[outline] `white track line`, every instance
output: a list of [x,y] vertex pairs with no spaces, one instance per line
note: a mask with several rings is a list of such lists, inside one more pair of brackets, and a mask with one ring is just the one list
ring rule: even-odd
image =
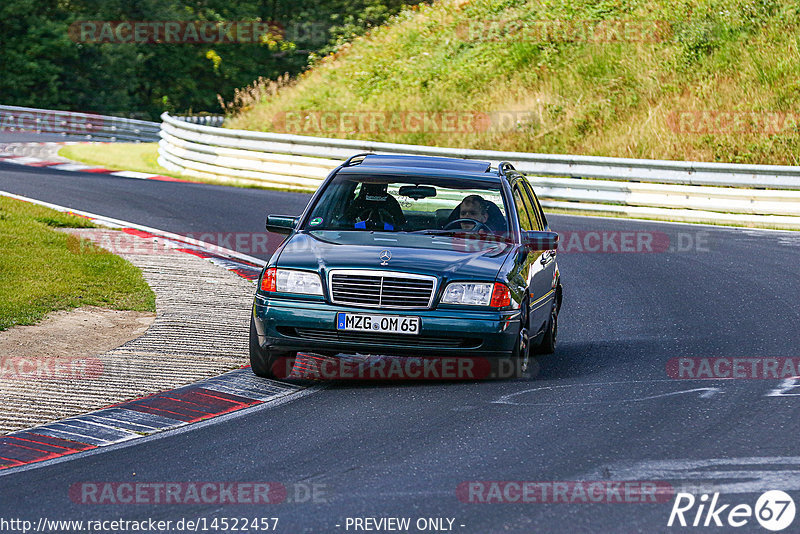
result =
[[154,228],[126,221],[46,202],[0,190],[0,196],[12,198],[43,206],[62,212],[70,212],[90,218],[99,224],[113,228],[130,228],[150,233],[155,235],[200,247],[261,266],[266,265],[266,261],[261,259],[210,243],[202,241]]

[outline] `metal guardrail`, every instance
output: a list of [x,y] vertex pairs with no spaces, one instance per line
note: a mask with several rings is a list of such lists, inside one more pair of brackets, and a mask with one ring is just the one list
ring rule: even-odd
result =
[[[83,113],[10,106],[0,106],[0,131],[13,131],[59,134],[63,136],[80,137],[90,140],[100,140],[138,142],[159,142],[161,123],[120,117]],[[189,123],[217,127],[222,126],[225,117],[217,115],[176,117],[175,118]]]
[[225,117],[220,115],[203,115],[201,116],[185,116],[175,117],[178,119],[189,123],[215,127],[222,127]]
[[160,123],[92,114],[50,110],[11,106],[0,106],[0,131],[21,131],[56,134],[89,140],[140,142],[154,142],[159,140]]
[[426,155],[488,160],[495,164],[503,160],[511,161],[517,169],[528,174],[544,206],[564,210],[692,222],[753,225],[800,230],[800,167],[668,161],[521,153],[406,145],[225,129],[190,123],[165,113],[162,118],[159,164],[170,170],[191,177],[210,178],[309,191],[314,190],[329,171],[354,153],[366,152]]

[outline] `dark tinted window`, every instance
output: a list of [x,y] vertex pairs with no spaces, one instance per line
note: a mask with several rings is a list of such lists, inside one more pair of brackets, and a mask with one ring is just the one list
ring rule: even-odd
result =
[[537,197],[530,184],[527,180],[523,180],[524,186],[529,198],[529,202],[528,204],[530,208],[532,218],[535,218],[535,222],[538,230],[543,230],[547,225],[547,223]]
[[520,190],[518,186],[515,186],[513,190],[517,214],[520,222],[520,228],[524,231],[529,231],[535,229],[529,216],[526,204],[528,203],[527,196],[524,192]]

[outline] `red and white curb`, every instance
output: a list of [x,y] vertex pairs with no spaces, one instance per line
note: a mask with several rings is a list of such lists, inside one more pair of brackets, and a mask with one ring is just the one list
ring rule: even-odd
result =
[[[192,181],[156,174],[131,171],[118,171],[101,167],[88,165],[71,161],[59,156],[48,159],[34,156],[19,155],[9,152],[0,152],[0,162],[9,163],[32,167],[45,168],[62,171],[94,173],[126,178],[163,181],[197,183]],[[24,143],[28,146],[40,148],[53,147],[60,147],[69,144],[79,144],[77,143]]]
[[[300,354],[291,378],[303,380],[306,385],[268,380],[256,377],[249,366],[189,385],[124,402],[96,411],[0,436],[0,471],[41,463],[167,431],[268,403],[273,406],[323,389],[313,371],[326,358],[310,354]],[[142,237],[157,239],[160,245],[203,258],[253,282],[259,277],[264,261],[226,248],[153,228],[0,191],[0,196],[17,199],[86,218],[97,224]],[[354,365],[372,365],[383,358],[355,354],[338,356]],[[309,382],[318,384],[309,387]]]
[[233,371],[180,388],[125,402],[83,415],[70,418],[0,437],[0,471],[54,459],[139,438],[162,431],[174,429],[204,420],[263,404],[297,393],[306,388],[296,385],[257,378],[248,368]]
[[97,225],[119,230],[132,235],[145,238],[153,238],[165,247],[173,248],[178,251],[198,256],[237,274],[242,277],[252,281],[256,280],[266,262],[258,258],[214,244],[134,223],[70,208],[18,195],[4,191],[0,191],[0,196],[8,197],[46,207],[64,213],[76,215],[90,220]]
[[[128,401],[83,415],[72,417],[0,437],[0,471],[55,459],[73,454],[127,441],[277,400],[309,389],[300,385],[267,380],[257,377],[246,367],[183,387]],[[121,230],[142,237],[151,237],[182,252],[204,258],[251,281],[257,278],[265,261],[211,244],[140,225],[0,191],[0,195],[88,218],[97,224]]]

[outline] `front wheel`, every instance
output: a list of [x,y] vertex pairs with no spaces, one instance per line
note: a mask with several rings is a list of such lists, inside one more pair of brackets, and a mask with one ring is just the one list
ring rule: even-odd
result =
[[529,309],[527,296],[521,307],[520,330],[517,343],[516,354],[516,370],[520,376],[528,372],[531,352],[531,343],[529,335]]
[[255,375],[263,378],[274,379],[285,379],[290,375],[293,368],[297,353],[266,350],[261,347],[259,341],[254,319],[251,315],[249,339],[249,352],[251,368]]
[[519,378],[527,373],[529,366],[531,350],[531,345],[529,337],[528,321],[529,323],[527,300],[521,305],[520,323],[520,327],[517,339],[511,353],[497,359],[497,363],[494,369],[494,376],[497,378],[510,378],[515,377]]

